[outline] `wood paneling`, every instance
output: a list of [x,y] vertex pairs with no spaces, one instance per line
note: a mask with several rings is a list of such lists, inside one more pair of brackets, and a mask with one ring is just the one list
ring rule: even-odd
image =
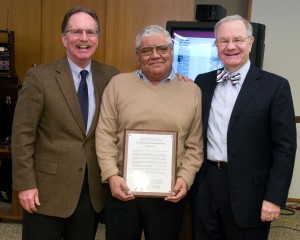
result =
[[64,16],[67,11],[73,7],[77,6],[81,6],[93,9],[97,13],[100,23],[100,33],[99,46],[93,58],[99,61],[104,62],[105,50],[105,39],[106,17],[106,4],[107,0],[70,0],[66,1],[56,0],[42,0],[42,62],[45,63],[58,60],[65,55],[65,50],[62,43],[61,38],[61,24]]
[[248,7],[247,20],[250,21],[251,21],[251,14],[252,4],[252,0],[248,0]]
[[27,69],[33,65],[55,61],[66,54],[61,41],[61,33],[60,28],[63,17],[66,11],[75,6],[84,6],[92,9],[96,11],[98,15],[100,23],[100,34],[99,45],[93,59],[115,66],[122,71],[132,71],[137,68],[134,43],[137,32],[147,25],[156,24],[165,27],[167,20],[184,20],[189,21],[194,19],[195,0],[129,0],[63,0],[1,0],[0,17],[0,29],[5,29],[7,27],[15,32],[15,49],[16,69],[20,79],[23,81]]
[[26,70],[34,63],[39,63],[41,59],[41,0],[1,0],[0,15],[0,29],[5,29],[7,28],[15,32],[15,63],[16,71],[21,81],[23,81],[25,74]]
[[194,19],[195,0],[170,0],[166,1],[156,0],[109,0],[107,3],[107,21],[106,46],[105,63],[115,66],[122,72],[134,71],[137,67],[135,52],[135,38],[137,33],[146,26],[156,24],[165,27],[168,20],[183,20],[190,21]]

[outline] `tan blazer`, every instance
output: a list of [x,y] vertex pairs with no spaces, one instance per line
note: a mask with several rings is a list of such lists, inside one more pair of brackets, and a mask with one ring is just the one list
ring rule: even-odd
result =
[[87,136],[85,136],[84,123],[82,117],[74,83],[70,68],[66,57],[55,63],[40,65],[28,70],[25,79],[24,84],[19,94],[14,116],[12,140],[13,182],[13,188],[17,191],[38,188],[41,205],[38,209],[39,213],[51,216],[68,217],[74,212],[79,199],[86,165],[88,169],[89,188],[93,207],[98,213],[103,208],[105,193],[100,177],[100,173],[95,150],[95,130],[98,119],[102,93],[110,79],[119,72],[115,68],[93,61],[91,67],[95,92],[96,108],[94,118]]

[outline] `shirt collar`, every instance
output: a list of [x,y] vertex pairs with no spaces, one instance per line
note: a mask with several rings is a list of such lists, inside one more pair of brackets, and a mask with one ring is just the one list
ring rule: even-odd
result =
[[[176,76],[176,74],[173,68],[171,68],[171,71],[169,76],[165,79],[161,81],[160,81],[159,85],[163,85],[164,84],[167,82],[172,81]],[[151,83],[143,73],[141,69],[140,69],[136,71],[136,75],[141,79],[147,83]]]
[[[67,58],[69,63],[70,67],[73,77],[73,79],[77,79],[75,78],[79,77],[81,69],[82,71],[83,69],[76,65],[71,59]],[[86,70],[90,73],[91,69],[91,62],[90,62],[85,69]]]

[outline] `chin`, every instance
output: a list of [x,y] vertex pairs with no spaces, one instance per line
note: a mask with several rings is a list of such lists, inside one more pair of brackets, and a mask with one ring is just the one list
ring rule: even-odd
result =
[[235,60],[231,59],[233,60],[225,61],[225,65],[232,66],[236,66],[240,64],[241,62],[241,60]]
[[77,53],[77,58],[80,60],[87,60],[92,58],[92,54],[88,53],[79,53],[78,55]]

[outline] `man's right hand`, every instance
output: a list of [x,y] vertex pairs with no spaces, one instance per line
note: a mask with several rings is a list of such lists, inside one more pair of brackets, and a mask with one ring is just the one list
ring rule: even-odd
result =
[[35,189],[31,189],[22,191],[19,192],[19,199],[21,204],[25,211],[29,212],[27,213],[32,213],[37,212],[37,207],[41,205],[39,199],[38,193],[38,189],[37,188],[33,188]]
[[116,175],[109,177],[109,179],[108,179],[112,195],[114,197],[122,201],[126,201],[131,200],[135,198],[126,184],[126,183],[123,178],[117,175]]

